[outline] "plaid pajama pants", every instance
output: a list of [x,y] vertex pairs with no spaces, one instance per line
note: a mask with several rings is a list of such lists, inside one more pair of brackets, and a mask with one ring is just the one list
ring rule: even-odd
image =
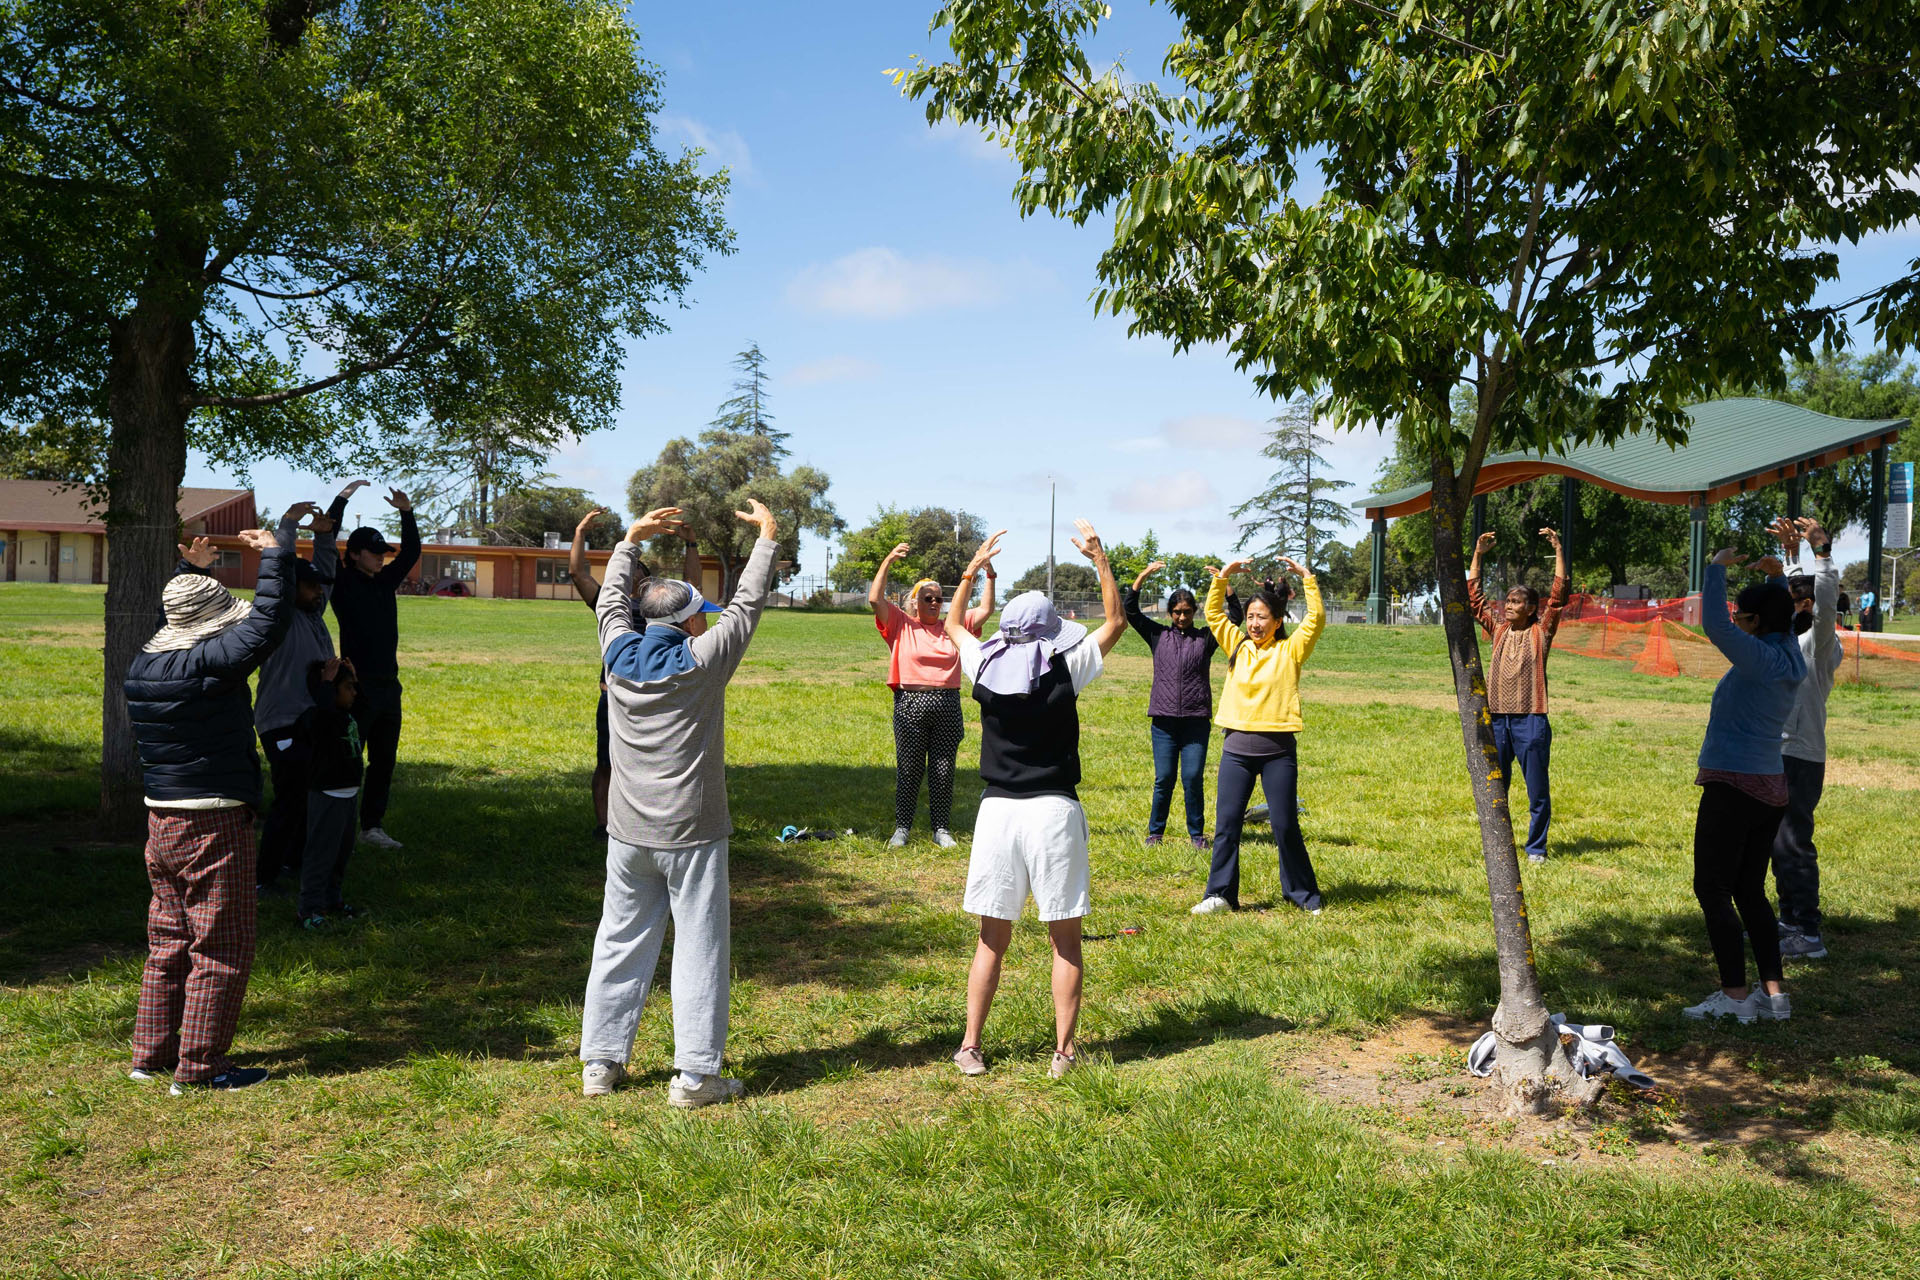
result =
[[150,810],[145,860],[152,891],[148,922],[149,954],[145,965],[133,1038],[133,1066],[150,1070],[170,1070],[179,1082],[204,1081],[224,1072],[254,956],[257,902],[252,808],[244,806],[212,810]]

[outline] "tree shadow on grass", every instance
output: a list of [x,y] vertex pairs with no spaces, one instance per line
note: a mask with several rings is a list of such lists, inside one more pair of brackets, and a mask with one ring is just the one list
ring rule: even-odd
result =
[[1109,1039],[1089,1043],[1089,1047],[1108,1052],[1115,1063],[1168,1056],[1205,1042],[1220,1040],[1245,1040],[1297,1029],[1296,1022],[1264,1013],[1238,1000],[1226,997],[1211,997],[1200,1001],[1156,1006],[1152,1017]]
[[[242,1027],[247,1039],[275,1044],[271,1059],[283,1068],[294,1058],[316,1073],[350,1072],[440,1052],[516,1058],[560,1056],[585,984],[601,903],[606,845],[590,833],[589,776],[584,772],[521,772],[403,762],[387,824],[406,844],[398,851],[357,850],[346,874],[346,892],[366,916],[321,935],[299,928],[290,895],[262,900],[258,952]],[[834,868],[835,844],[780,844],[770,835],[786,822],[839,823],[851,804],[890,814],[892,770],[822,764],[736,769],[730,781],[736,827],[730,851],[735,973],[765,986],[818,983],[861,992],[892,981],[903,963],[950,942],[949,930],[921,913],[863,903],[856,878]],[[11,855],[0,862],[0,982],[37,985],[94,975],[108,964],[124,998],[98,1009],[83,1034],[124,1042],[137,988],[126,969],[144,954],[148,889],[137,844],[76,844],[46,823],[0,830]]]

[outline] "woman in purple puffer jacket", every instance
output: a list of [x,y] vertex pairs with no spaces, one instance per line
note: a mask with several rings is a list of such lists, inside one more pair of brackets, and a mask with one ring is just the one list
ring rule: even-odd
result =
[[1148,709],[1155,773],[1146,844],[1162,843],[1171,804],[1176,762],[1183,791],[1188,835],[1196,851],[1210,848],[1204,829],[1205,809],[1203,781],[1212,716],[1210,662],[1219,645],[1209,630],[1193,625],[1198,606],[1194,594],[1183,588],[1172,591],[1165,602],[1170,624],[1161,624],[1147,617],[1140,607],[1140,588],[1148,577],[1166,566],[1158,561],[1148,565],[1122,595],[1127,620],[1147,643],[1153,658],[1153,677]]

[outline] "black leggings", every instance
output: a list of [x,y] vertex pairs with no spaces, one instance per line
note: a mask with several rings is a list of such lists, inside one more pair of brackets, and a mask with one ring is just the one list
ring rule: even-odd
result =
[[893,724],[896,749],[895,817],[898,828],[911,828],[923,776],[927,779],[929,817],[932,829],[942,830],[950,828],[957,751],[965,732],[958,689],[895,690]]
[[1297,745],[1293,734],[1286,734],[1284,753],[1267,757],[1250,757],[1222,750],[1217,782],[1217,808],[1213,860],[1204,896],[1222,898],[1239,909],[1240,862],[1239,852],[1246,813],[1256,779],[1264,791],[1277,852],[1282,894],[1292,904],[1306,910],[1320,910],[1323,900],[1298,821],[1297,780]]
[[1723,988],[1746,987],[1745,943],[1750,941],[1761,981],[1780,981],[1783,975],[1776,919],[1766,892],[1766,877],[1773,846],[1785,809],[1765,804],[1724,782],[1708,782],[1702,787],[1694,838],[1694,890],[1703,913]]

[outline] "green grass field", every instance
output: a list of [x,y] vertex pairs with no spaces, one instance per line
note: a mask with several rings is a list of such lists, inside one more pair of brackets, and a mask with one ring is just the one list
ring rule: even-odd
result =
[[[1249,840],[1243,914],[1192,919],[1206,864],[1183,843],[1142,847],[1149,782],[1146,649],[1130,635],[1083,701],[1085,800],[1095,839],[1082,1072],[1053,1084],[1045,935],[1031,917],[1020,925],[986,1043],[993,1072],[969,1081],[952,1071],[973,922],[959,912],[965,850],[889,849],[892,761],[883,646],[865,617],[769,615],[730,693],[735,965],[729,1069],[748,1083],[744,1105],[687,1115],[667,1109],[669,991],[659,990],[642,1026],[632,1088],[590,1104],[578,1096],[579,1003],[599,902],[602,851],[590,835],[595,653],[589,614],[576,603],[401,600],[407,723],[390,827],[406,850],[356,856],[347,895],[372,915],[328,937],[302,933],[287,899],[268,899],[236,1056],[276,1077],[246,1094],[175,1099],[123,1079],[144,940],[145,881],[137,847],[95,840],[101,593],[84,588],[0,586],[0,1272],[47,1277],[1103,1276],[1530,1277],[1567,1268],[1605,1276],[1911,1278],[1920,1243],[1920,941],[1920,890],[1914,872],[1920,745],[1912,693],[1846,687],[1835,694],[1821,835],[1831,960],[1790,968],[1795,1020],[1746,1028],[1693,1025],[1678,1013],[1715,982],[1690,884],[1693,766],[1711,686],[1566,654],[1554,661],[1555,859],[1526,874],[1540,968],[1554,1008],[1618,1025],[1625,1049],[1664,1085],[1651,1100],[1612,1096],[1593,1117],[1522,1125],[1493,1116],[1460,1059],[1497,997],[1482,871],[1438,631],[1330,628],[1309,665],[1301,757],[1305,830],[1329,904],[1321,919],[1278,908],[1270,841]],[[977,800],[977,728],[969,725],[956,824],[965,835]],[[787,847],[774,838],[785,823],[855,828],[854,838]]]

